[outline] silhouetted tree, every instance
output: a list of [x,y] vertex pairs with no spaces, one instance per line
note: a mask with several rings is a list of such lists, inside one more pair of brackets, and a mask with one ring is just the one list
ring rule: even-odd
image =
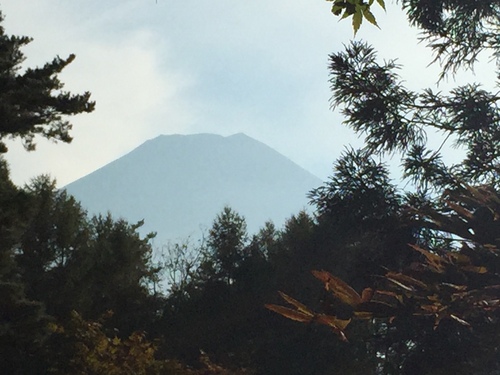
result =
[[5,162],[0,159],[0,297],[0,353],[0,366],[5,373],[14,374],[37,373],[44,373],[47,367],[45,356],[44,344],[50,334],[47,328],[49,320],[41,303],[26,297],[24,285],[15,259],[16,249],[19,239],[26,227],[26,223],[30,210],[29,201],[26,194],[15,186],[9,179],[9,172]]
[[[343,341],[359,339],[356,321],[365,323],[372,333],[368,341],[377,363],[370,373],[385,374],[495,374],[500,368],[498,357],[499,339],[499,266],[500,200],[498,196],[500,177],[500,136],[498,96],[475,85],[461,86],[444,93],[427,89],[420,93],[409,90],[403,84],[394,61],[378,62],[374,49],[364,43],[354,41],[342,52],[331,55],[332,104],[345,115],[345,123],[366,139],[363,151],[368,157],[400,154],[404,174],[414,185],[416,192],[395,195],[394,205],[378,211],[386,203],[375,195],[363,194],[369,199],[355,199],[349,211],[351,194],[344,194],[342,180],[332,179],[331,185],[313,191],[315,202],[320,203],[319,222],[329,214],[333,223],[349,222],[348,212],[354,213],[351,224],[363,227],[364,215],[358,215],[360,201],[381,228],[392,217],[394,231],[410,229],[408,244],[393,240],[390,231],[379,241],[380,251],[397,257],[398,252],[413,251],[413,257],[387,268],[368,284],[351,283],[358,271],[349,267],[356,259],[345,262],[350,275],[339,278],[337,270],[329,272],[319,268],[312,274],[323,283],[332,303],[317,309],[305,305],[286,294],[281,296],[290,306],[270,305],[270,309],[294,320],[309,323],[315,322],[330,327]],[[423,29],[423,36],[444,63],[441,78],[450,72],[456,74],[461,66],[471,67],[480,51],[488,49],[498,57],[498,2],[453,1],[401,1],[411,21]],[[465,157],[460,163],[445,165],[441,154],[450,140],[465,151]],[[369,186],[378,179],[360,178],[353,171],[363,172],[363,168],[353,168],[349,178],[353,186]],[[444,133],[442,145],[432,150],[426,139]],[[381,258],[375,257],[373,265],[388,266]],[[373,232],[364,228],[356,239],[364,232],[369,235]],[[367,191],[378,192],[372,185]],[[337,235],[333,224],[330,229]]]
[[[0,152],[6,152],[7,148],[3,140],[7,138],[21,138],[27,150],[33,150],[35,146],[35,136],[39,135],[55,141],[71,142],[71,137],[69,133],[71,125],[66,116],[86,112],[92,112],[96,104],[90,101],[90,93],[87,92],[81,95],[75,95],[63,90],[63,85],[57,76],[64,68],[74,60],[75,55],[70,55],[66,60],[59,57],[39,68],[27,68],[20,74],[21,64],[26,60],[21,48],[33,40],[27,36],[10,36],[5,33],[4,28],[0,25]],[[3,16],[0,12],[0,22],[4,21]]]
[[235,274],[239,266],[246,256],[245,251],[245,246],[247,239],[246,223],[244,218],[234,211],[230,207],[226,206],[214,221],[212,227],[209,231],[209,235],[207,239],[207,252],[208,254],[207,261],[212,263],[214,270],[219,277],[226,282],[230,283],[234,281]]
[[[29,297],[30,291],[25,286],[23,273],[17,262],[23,235],[28,229],[33,210],[30,193],[16,187],[10,180],[8,168],[4,160],[0,158],[0,333],[1,368],[3,372],[11,374],[45,373],[47,369],[46,351],[44,345],[50,333],[46,327],[50,319],[45,313],[43,304],[37,298]],[[20,48],[32,41],[29,37],[10,36],[5,33],[4,28],[0,25],[0,154],[7,151],[4,140],[8,138],[21,138],[29,151],[35,148],[34,137],[40,135],[53,140],[70,141],[69,132],[71,125],[64,116],[93,111],[94,103],[89,101],[90,94],[74,95],[62,90],[63,85],[58,79],[57,74],[74,59],[74,54],[65,59],[58,58],[40,68],[28,68],[19,73],[25,58]],[[38,263],[43,267],[53,266],[44,263],[44,259],[39,259]],[[0,12],[0,23],[4,17]]]
[[[401,153],[404,175],[412,180],[418,188],[425,190],[429,188],[442,189],[454,185],[454,175],[469,183],[476,182],[487,183],[495,185],[499,184],[500,168],[500,152],[498,148],[500,133],[498,122],[500,114],[497,104],[499,97],[482,89],[477,84],[460,86],[443,95],[428,88],[421,93],[414,92],[404,87],[402,79],[397,75],[397,66],[394,61],[389,60],[384,63],[378,63],[376,53],[373,48],[362,42],[352,42],[344,51],[330,55],[331,85],[333,93],[332,103],[335,108],[340,108],[345,118],[344,123],[361,135],[365,136],[365,149],[372,154],[383,155],[394,153]],[[464,149],[466,156],[461,162],[446,166],[442,160],[443,147],[450,139]],[[427,141],[428,137],[435,136],[440,133],[445,135],[442,145],[438,149],[430,150]]]
[[[76,201],[64,191],[56,191],[54,182],[46,177],[36,178],[27,188],[27,192],[31,197],[31,207],[32,215],[22,236],[16,255],[28,296],[44,302],[48,313],[59,318],[67,317],[73,309],[91,319],[96,319],[109,309],[115,312],[110,322],[129,334],[135,329],[140,315],[143,322],[147,321],[145,314],[152,319],[155,313],[153,305],[148,305],[150,299],[154,299],[149,293],[149,288],[158,270],[152,264],[152,251],[148,237],[142,239],[136,231],[142,223],[132,225],[122,220],[114,220],[110,215],[88,218],[86,213]],[[151,307],[152,311],[147,311],[146,306]]]

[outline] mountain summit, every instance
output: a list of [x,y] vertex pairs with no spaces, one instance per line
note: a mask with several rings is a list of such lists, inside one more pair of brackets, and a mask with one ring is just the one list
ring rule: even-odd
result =
[[183,135],[161,135],[144,143],[129,153],[65,187],[68,192],[76,197],[91,214],[111,212],[115,217],[122,217],[131,222],[146,220],[142,232],[154,231],[158,233],[156,242],[164,243],[168,240],[179,240],[189,236],[201,237],[202,232],[210,227],[217,214],[227,205],[246,218],[249,232],[255,233],[266,221],[271,220],[279,227],[293,214],[306,207],[308,191],[320,185],[322,181],[266,145],[241,133],[227,137],[211,134]]

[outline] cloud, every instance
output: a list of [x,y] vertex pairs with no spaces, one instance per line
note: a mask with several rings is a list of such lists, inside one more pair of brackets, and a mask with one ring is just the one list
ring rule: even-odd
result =
[[[74,118],[74,142],[70,145],[55,145],[41,140],[35,153],[27,154],[17,145],[12,145],[8,157],[15,182],[21,183],[38,174],[49,172],[57,178],[60,186],[80,177],[121,156],[146,140],[161,134],[211,132],[226,135],[243,132],[269,145],[325,180],[331,169],[331,164],[347,144],[360,145],[360,140],[341,123],[342,116],[329,110],[328,54],[339,50],[353,37],[350,20],[339,21],[329,11],[330,3],[301,0],[259,0],[243,2],[224,0],[209,2],[155,0],[90,0],[75,2],[59,0],[3,0],[1,7],[7,18],[5,25],[7,33],[32,35],[36,40],[26,49],[27,65],[41,64],[57,55],[77,54],[77,58],[61,76],[68,89],[75,92],[90,91],[97,102],[96,112]],[[374,10],[382,31],[367,23],[363,25],[356,39],[364,38],[378,50],[381,59],[397,58],[404,67],[401,74],[411,89],[418,89],[432,85],[437,81],[438,68],[425,69],[432,57],[423,44],[419,45],[417,31],[409,27],[404,13],[391,3],[386,14],[381,10]]]
[[[55,144],[40,139],[35,153],[26,153],[17,142],[9,142],[10,150],[6,157],[11,166],[13,180],[20,184],[41,173],[49,173],[58,178],[58,185],[62,186],[96,169],[129,151],[142,142],[157,135],[159,122],[168,123],[162,130],[173,132],[184,132],[190,116],[180,100],[183,89],[190,85],[190,79],[182,72],[169,69],[164,65],[169,51],[166,46],[159,48],[160,37],[146,28],[141,28],[124,31],[119,35],[102,35],[103,27],[87,24],[87,29],[81,25],[72,27],[72,9],[65,9],[50,16],[42,22],[38,21],[38,29],[25,31],[38,35],[25,52],[28,57],[27,65],[40,65],[57,55],[53,51],[57,49],[62,56],[74,52],[78,58],[60,75],[66,89],[75,93],[90,91],[97,104],[94,113],[76,116],[71,121],[74,125],[72,133],[74,140],[70,145]],[[18,20],[32,19],[33,13],[25,11],[21,14],[15,14]],[[6,25],[6,30],[10,35],[15,32]],[[66,35],[60,30],[67,30]]]
[[[147,139],[162,133],[212,132],[226,135],[242,131],[270,145],[309,169],[311,159],[316,165],[323,158],[328,169],[335,156],[329,151],[341,147],[342,137],[331,135],[326,64],[332,43],[335,30],[350,30],[350,25],[335,24],[324,4],[313,4],[305,0],[299,1],[292,7],[285,1],[236,2],[228,0],[212,3],[175,3],[164,0],[153,6],[142,1],[124,1],[69,3],[53,0],[42,0],[30,9],[26,0],[10,1],[5,13],[15,14],[8,29],[33,35],[37,38],[27,53],[30,62],[42,63],[57,54],[77,53],[77,59],[62,76],[67,88],[75,92],[90,90],[97,105],[95,113],[74,118],[74,142],[70,145],[54,145],[40,140],[36,154],[26,154],[20,147],[12,146],[8,156],[16,183],[40,173],[48,172],[57,177],[60,186],[79,177],[122,155]],[[28,29],[21,29],[25,24],[34,25]],[[322,112],[312,112],[321,107]]]

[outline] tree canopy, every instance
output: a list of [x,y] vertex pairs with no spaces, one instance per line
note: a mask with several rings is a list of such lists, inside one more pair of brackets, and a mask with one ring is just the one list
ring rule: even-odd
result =
[[[66,116],[87,112],[92,112],[95,106],[95,102],[90,101],[90,92],[75,95],[63,90],[64,85],[58,78],[58,74],[75,59],[75,55],[72,54],[66,58],[57,57],[42,67],[32,68],[22,68],[25,58],[21,48],[31,42],[31,38],[24,36],[10,36],[6,34],[4,29],[0,24],[0,152],[6,152],[7,148],[2,140],[9,138],[19,138],[23,140],[24,145],[27,150],[35,150],[35,136],[39,135],[55,141],[71,142],[70,130],[72,126]],[[0,23],[4,17],[0,12]]]
[[[375,261],[384,268],[382,273],[371,271],[371,282],[353,282],[353,273],[333,272],[326,267],[312,269],[313,276],[322,282],[331,301],[318,309],[281,291],[281,298],[288,306],[268,304],[269,309],[293,320],[306,323],[314,322],[330,327],[342,341],[359,340],[359,321],[372,332],[369,342],[379,364],[371,373],[390,374],[492,374],[500,368],[498,357],[499,299],[500,284],[498,262],[500,251],[500,129],[498,105],[500,97],[477,84],[462,85],[443,93],[429,88],[419,92],[406,88],[394,60],[379,61],[375,49],[364,42],[351,42],[344,50],[330,55],[332,107],[341,111],[345,123],[366,140],[361,151],[345,153],[339,160],[336,173],[326,185],[313,191],[311,196],[318,209],[320,223],[327,217],[332,229],[350,217],[362,233],[368,231],[363,221],[372,214],[377,226],[382,226],[393,213],[393,228],[406,228],[411,235],[406,243],[388,242],[388,236],[383,239],[388,253],[401,261],[387,268],[380,258]],[[498,58],[497,34],[500,18],[498,2],[459,1],[400,1],[411,23],[421,28],[423,40],[427,40],[442,68],[439,79],[450,73],[459,78],[459,68],[472,68],[480,53],[488,50]],[[413,186],[406,192],[389,184],[383,168],[369,158],[388,156],[400,155],[403,175]],[[443,155],[450,143],[463,151],[464,159],[450,165],[443,162]],[[442,144],[433,149],[429,143],[429,138],[442,134]]]
[[[361,150],[347,148],[334,163],[331,177],[309,194],[314,213],[296,212],[280,227],[268,221],[255,235],[246,231],[245,218],[228,206],[223,208],[201,243],[170,244],[168,256],[163,263],[154,261],[151,236],[137,234],[142,222],[130,223],[109,215],[90,216],[72,196],[56,188],[50,176],[36,176],[29,185],[20,188],[10,181],[7,163],[0,158],[0,335],[1,369],[10,374],[34,373],[199,375],[204,374],[407,374],[496,374],[500,368],[500,297],[500,137],[498,96],[476,84],[459,86],[445,93],[428,88],[417,92],[406,87],[395,60],[381,60],[374,49],[365,42],[351,42],[343,51],[331,53],[329,66],[333,108],[341,111],[347,125],[366,140]],[[20,48],[32,39],[6,35],[0,30],[0,81],[5,82],[0,94],[0,142],[9,137],[20,138],[30,150],[38,134],[54,140],[69,141],[70,124],[65,116],[93,110],[88,94],[74,95],[64,92],[56,75],[74,58],[57,59],[40,68],[22,70]],[[498,2],[461,0],[437,1],[401,0],[410,22],[418,26],[443,65],[443,74],[458,74],[460,67],[471,67],[481,51],[489,49],[497,56]],[[364,18],[375,24],[370,8],[375,1],[332,1],[333,13],[343,18],[352,17],[356,31]],[[399,157],[406,182],[404,188],[392,179],[385,156]],[[446,165],[443,156],[449,143],[463,150],[463,159]],[[432,149],[428,140],[440,133],[444,143]]]

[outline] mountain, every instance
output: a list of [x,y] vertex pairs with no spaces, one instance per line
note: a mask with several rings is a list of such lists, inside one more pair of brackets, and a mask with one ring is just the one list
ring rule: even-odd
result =
[[131,222],[146,220],[141,233],[158,232],[156,243],[164,243],[168,240],[181,240],[189,236],[199,238],[211,225],[217,214],[227,205],[246,218],[249,234],[255,233],[266,221],[272,220],[279,228],[289,216],[307,207],[306,193],[321,184],[321,180],[266,145],[241,133],[226,137],[210,134],[184,135],[161,135],[144,143],[129,153],[65,187],[68,192],[76,197],[91,214],[110,212],[116,217],[122,217]]

